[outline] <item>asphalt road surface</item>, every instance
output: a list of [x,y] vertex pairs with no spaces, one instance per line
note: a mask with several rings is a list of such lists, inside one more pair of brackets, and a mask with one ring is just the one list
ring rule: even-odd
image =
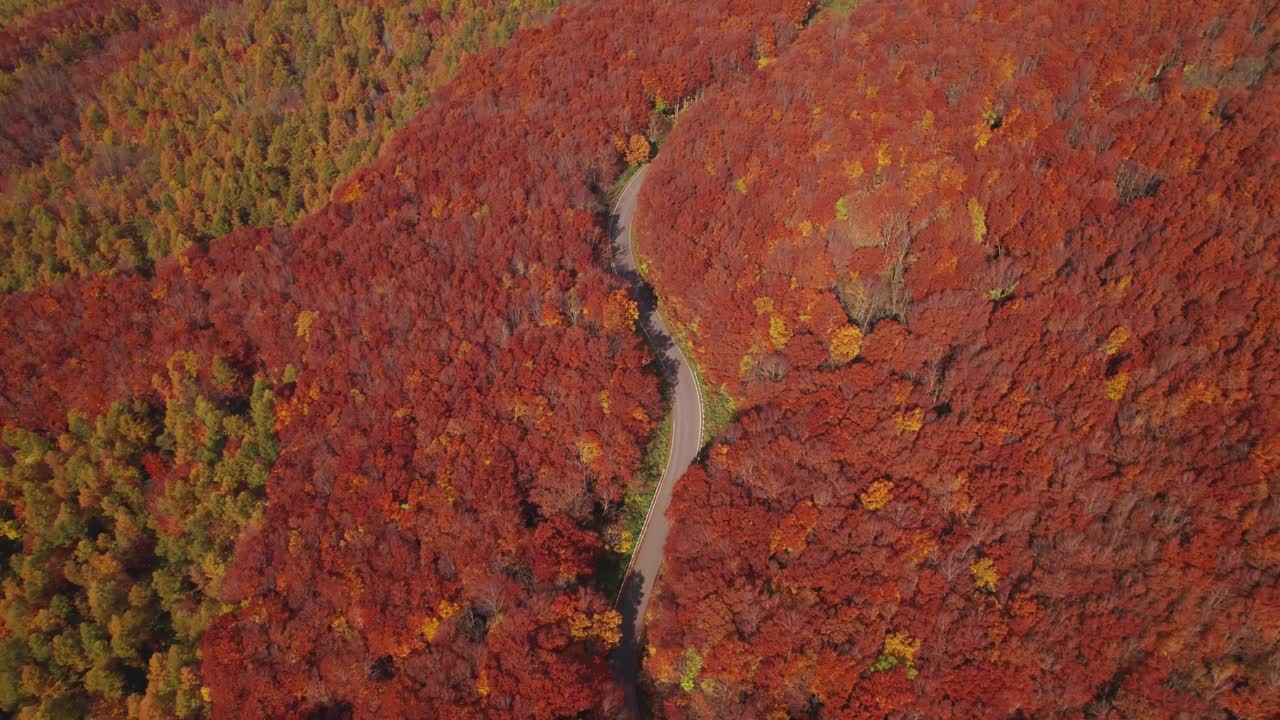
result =
[[669,530],[666,514],[675,484],[695,459],[701,448],[703,413],[697,383],[686,358],[673,340],[666,324],[656,308],[655,295],[639,275],[632,242],[632,228],[638,195],[648,166],[635,175],[618,200],[612,214],[610,231],[615,272],[631,285],[631,296],[639,308],[639,323],[659,356],[671,390],[673,421],[670,454],[623,583],[617,605],[622,617],[623,638],[614,655],[615,676],[625,690],[629,712],[634,717],[638,711],[635,689],[639,663],[638,650],[646,610],[663,561],[663,550]]

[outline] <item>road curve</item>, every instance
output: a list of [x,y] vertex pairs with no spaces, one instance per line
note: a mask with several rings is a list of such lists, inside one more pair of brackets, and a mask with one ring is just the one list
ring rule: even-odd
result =
[[700,453],[703,421],[703,407],[696,380],[685,356],[673,340],[665,321],[657,310],[655,295],[638,272],[633,243],[633,224],[638,195],[648,166],[641,168],[624,189],[612,212],[610,227],[614,271],[629,283],[631,296],[638,306],[640,325],[657,353],[671,390],[673,423],[670,453],[622,584],[617,607],[622,616],[622,639],[614,655],[615,676],[624,689],[628,708],[633,717],[638,713],[636,690],[639,641],[646,611],[663,559],[663,550],[669,530],[666,512],[671,500],[673,486]]

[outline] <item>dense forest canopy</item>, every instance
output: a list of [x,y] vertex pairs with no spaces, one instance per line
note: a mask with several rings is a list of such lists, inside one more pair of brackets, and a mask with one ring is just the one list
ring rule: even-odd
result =
[[591,0],[0,0],[0,712],[19,718],[616,718],[628,712],[608,661],[623,651],[615,595],[673,432],[660,361],[636,325],[640,309],[609,261],[610,202],[638,165],[649,162],[635,220],[640,267],[703,387],[705,450],[675,488],[669,541],[641,647],[643,715],[666,718],[1264,718],[1280,716],[1280,221],[1278,214],[1280,6],[1270,0],[1062,4],[1043,0]]
[[1277,193],[1280,11],[1273,3],[1140,2],[1099,4],[996,2],[865,3],[848,14],[832,13],[750,79],[686,112],[653,166],[640,209],[640,244],[659,294],[711,383],[733,396],[740,415],[677,488],[663,583],[650,624],[648,668],[660,717],[1116,717],[1259,718],[1280,715],[1280,524],[1277,405],[1280,356]]
[[[222,5],[171,40],[141,53],[78,101],[74,128],[37,164],[8,178],[9,191],[0,196],[0,225],[4,237],[0,292],[29,288],[65,277],[115,269],[148,268],[157,260],[240,227],[286,225],[330,202],[331,189],[355,168],[375,158],[385,139],[425,107],[433,90],[455,74],[463,55],[506,42],[517,28],[553,9],[554,0],[529,3],[357,2],[350,0],[252,1]],[[13,142],[26,148],[36,144],[32,138],[18,136]]]
[[118,402],[96,419],[69,415],[65,431],[54,439],[29,431],[7,430],[0,448],[0,504],[9,516],[3,520],[4,551],[7,557],[0,601],[7,631],[0,652],[0,707],[53,718],[132,716],[157,719],[201,717],[210,699],[199,678],[199,641],[212,620],[232,608],[221,601],[221,587],[229,557],[244,526],[259,523],[268,471],[277,457],[272,392],[263,378],[250,383],[215,358],[218,394],[206,398],[190,383],[197,371],[191,357],[177,353],[160,388],[163,406]]
[[[620,621],[597,575],[662,410],[656,374],[622,282],[606,270],[606,192],[626,164],[693,94],[755,68],[758,37],[784,46],[807,16],[807,3],[751,2],[575,5],[519,33],[505,49],[479,52],[426,98],[454,67],[407,70],[401,52],[423,63],[424,38],[360,6],[340,4],[301,14],[232,4],[202,18],[107,81],[111,100],[85,102],[79,134],[12,182],[8,241],[53,259],[18,268],[0,306],[0,412],[5,428],[6,527],[12,537],[0,703],[33,715],[179,717],[613,717],[621,700],[606,661]],[[512,4],[492,30],[485,12],[463,26],[470,43],[503,41],[522,6]],[[316,130],[284,165],[270,158],[277,127],[305,132]],[[81,555],[46,579],[35,571],[74,550]],[[203,196],[210,175],[219,194]],[[294,75],[302,61],[317,74]],[[69,516],[50,529],[43,518]]]

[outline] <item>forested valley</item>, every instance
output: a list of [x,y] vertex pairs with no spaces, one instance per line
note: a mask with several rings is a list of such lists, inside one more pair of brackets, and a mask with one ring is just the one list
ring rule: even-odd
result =
[[[0,715],[23,719],[619,718],[632,714],[611,664],[624,649],[617,594],[658,481],[675,482],[662,568],[640,641],[641,718],[1262,718],[1280,717],[1280,176],[1280,5],[1270,0],[1053,3],[1003,0],[0,0]],[[634,290],[610,262],[611,203],[645,163],[632,241],[644,276],[699,382],[704,449],[687,473],[664,477],[671,432],[669,371],[639,325]]]

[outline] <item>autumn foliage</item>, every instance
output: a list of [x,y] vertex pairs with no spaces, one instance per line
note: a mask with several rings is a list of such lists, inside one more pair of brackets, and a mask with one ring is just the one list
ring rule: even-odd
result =
[[[274,387],[275,458],[260,515],[251,515],[218,582],[198,673],[187,672],[174,687],[215,718],[300,717],[614,717],[620,698],[605,659],[619,639],[619,616],[593,580],[602,551],[601,531],[623,500],[661,410],[651,356],[634,327],[636,310],[608,268],[603,196],[626,162],[611,138],[641,136],[659,98],[672,105],[753,65],[753,46],[762,27],[785,46],[806,4],[735,0],[699,3],[595,3],[572,7],[499,49],[472,58],[373,162],[333,189],[333,201],[288,228],[246,228],[156,262],[150,272],[89,274],[0,298],[0,419],[32,446],[64,436],[69,417],[96,418],[124,401],[151,418],[166,404],[163,380],[176,353],[192,371],[185,382],[195,396],[216,396],[220,366]],[[159,447],[120,473],[126,490],[149,498],[174,459],[158,439]],[[93,686],[117,702],[146,681],[138,661],[114,662],[124,683]],[[58,667],[73,690],[83,670]],[[51,683],[34,690],[56,696],[61,686]]]
[[[528,3],[415,1],[406,3],[345,0],[246,1],[179,5],[173,12],[143,4],[99,52],[71,28],[61,28],[49,42],[74,48],[78,53],[44,52],[13,71],[11,97],[0,104],[0,121],[9,113],[35,116],[31,129],[9,116],[5,135],[31,164],[0,161],[6,172],[0,207],[0,292],[31,288],[54,280],[109,270],[146,270],[157,260],[242,227],[288,225],[331,201],[333,188],[378,155],[385,141],[423,108],[434,90],[455,74],[464,56],[507,41],[514,31],[555,7],[555,0]],[[38,16],[11,31],[23,48],[38,47],[34,26],[55,17],[94,18],[89,2],[72,2]],[[113,17],[128,12],[128,5],[112,9]],[[150,47],[135,35],[157,40]]]
[[602,589],[602,560],[626,544],[617,534],[663,409],[651,353],[635,330],[639,307],[608,269],[606,194],[625,166],[654,158],[640,202],[637,243],[671,324],[734,419],[677,485],[663,575],[650,608],[644,679],[658,718],[994,717],[1261,718],[1280,716],[1280,397],[1280,247],[1277,242],[1280,12],[1272,3],[1159,0],[1084,5],[1037,0],[834,2],[815,16],[808,0],[733,0],[572,3],[545,19],[550,3],[124,2],[26,0],[0,7],[0,161],[7,170],[0,221],[0,335],[0,711],[61,717],[212,718],[617,717],[622,696],[606,664],[622,619]]
[[17,0],[4,3],[3,11],[13,12],[0,27],[0,165],[6,176],[46,157],[64,136],[76,133],[80,106],[100,97],[101,86],[122,67],[128,65],[143,51],[172,39],[220,3],[213,0]]
[[743,83],[686,111],[651,169],[640,203],[639,245],[668,312],[710,381],[733,394],[741,415],[676,488],[663,580],[652,609],[646,665],[660,717],[1061,717],[1258,718],[1280,716],[1280,466],[1277,462],[1280,365],[1280,249],[1276,226],[1280,79],[1274,71],[1280,16],[1272,3],[1129,2],[1101,4],[997,1],[866,3],[851,13],[825,17]]

